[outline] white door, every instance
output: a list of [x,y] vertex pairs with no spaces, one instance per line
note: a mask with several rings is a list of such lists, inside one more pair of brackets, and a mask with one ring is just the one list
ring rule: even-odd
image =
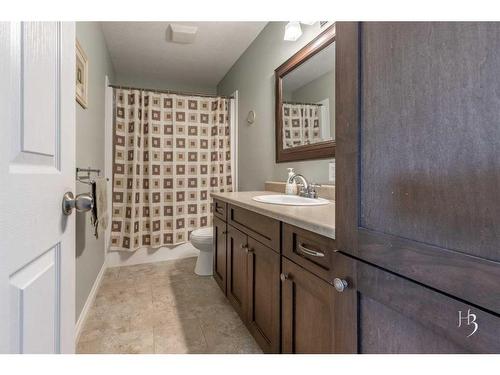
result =
[[75,273],[75,217],[62,215],[61,202],[64,192],[75,190],[75,100],[74,81],[75,59],[75,23],[40,22],[12,23],[0,23],[0,353],[74,353],[75,301],[74,295]]

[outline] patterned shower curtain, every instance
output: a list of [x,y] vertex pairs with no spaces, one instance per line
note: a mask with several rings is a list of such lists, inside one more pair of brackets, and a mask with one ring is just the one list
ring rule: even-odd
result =
[[115,89],[114,124],[113,196],[112,203],[111,251],[134,251],[142,247],[153,248],[178,244],[188,241],[190,232],[198,228],[210,226],[212,222],[210,192],[232,191],[230,143],[230,129],[228,115],[228,100],[218,97],[188,96],[153,92],[142,90]]
[[320,120],[321,112],[321,105],[313,104],[283,103],[283,148],[285,149],[302,145],[319,142],[322,140],[321,135]]

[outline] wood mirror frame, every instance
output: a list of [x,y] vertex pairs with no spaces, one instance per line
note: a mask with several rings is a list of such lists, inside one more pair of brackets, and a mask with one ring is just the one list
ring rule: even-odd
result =
[[276,163],[304,160],[331,158],[335,157],[335,140],[330,140],[307,145],[304,145],[286,149],[283,148],[283,134],[282,97],[283,93],[282,86],[282,78],[335,41],[335,24],[326,29],[314,39],[282,64],[275,71],[275,128],[276,150]]

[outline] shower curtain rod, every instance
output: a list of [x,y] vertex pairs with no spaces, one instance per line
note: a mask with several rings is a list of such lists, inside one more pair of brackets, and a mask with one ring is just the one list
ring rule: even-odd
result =
[[298,102],[283,101],[282,103],[285,104],[291,104],[306,105],[319,106],[323,106],[323,104],[308,103]]
[[197,93],[185,92],[170,90],[164,90],[145,88],[141,88],[128,86],[109,84],[109,87],[121,89],[134,90],[152,91],[153,92],[159,93],[174,94],[184,96],[193,96],[210,97],[215,98],[213,97],[218,97],[226,99],[234,99],[234,97],[232,96],[227,96],[212,94]]

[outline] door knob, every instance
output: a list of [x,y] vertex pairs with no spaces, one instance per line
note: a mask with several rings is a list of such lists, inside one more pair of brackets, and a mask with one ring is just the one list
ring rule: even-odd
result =
[[89,211],[93,208],[94,204],[93,197],[88,193],[78,194],[75,199],[73,192],[69,191],[64,194],[62,202],[62,210],[65,215],[71,215],[73,208],[80,212],[84,212]]
[[334,286],[337,291],[339,292],[343,292],[348,286],[348,284],[346,280],[338,278],[335,278],[333,282],[334,282]]

